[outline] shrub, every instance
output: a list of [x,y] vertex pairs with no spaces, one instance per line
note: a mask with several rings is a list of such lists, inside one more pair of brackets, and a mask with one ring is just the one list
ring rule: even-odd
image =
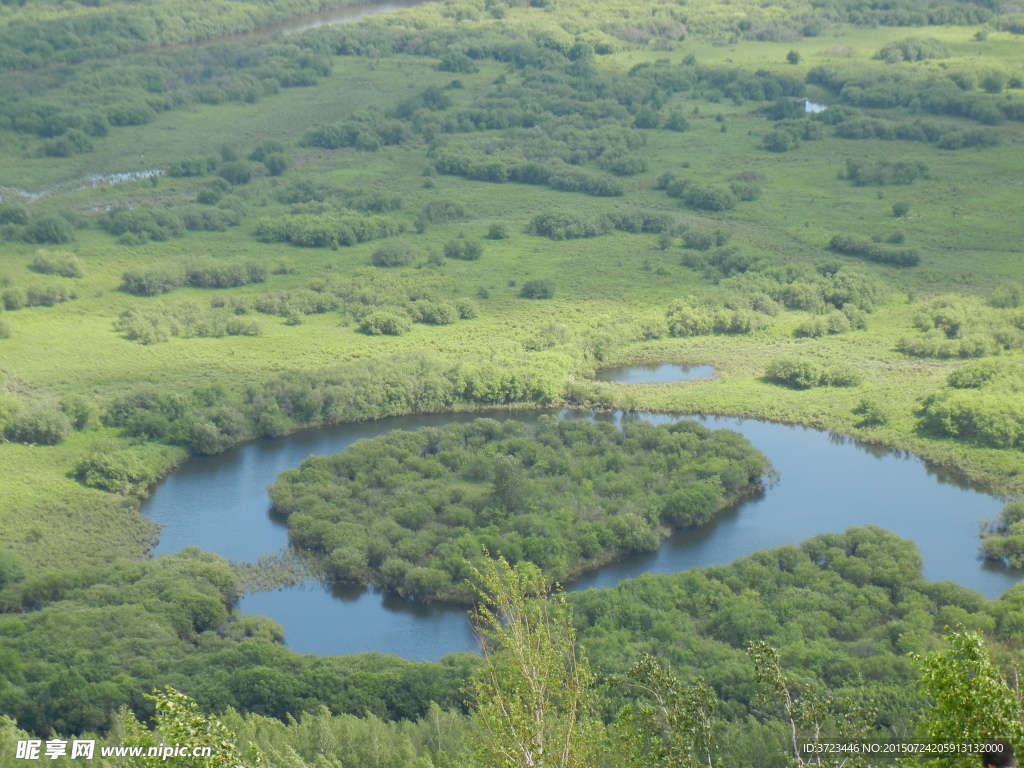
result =
[[23,226],[29,223],[29,216],[27,208],[23,204],[17,203],[0,203],[0,225],[8,225]]
[[24,233],[24,238],[27,242],[42,244],[64,244],[72,242],[74,238],[73,230],[67,220],[60,216],[54,215],[44,215],[32,221],[27,227]]
[[448,325],[457,322],[460,318],[460,313],[456,305],[446,302],[416,302],[414,306],[414,318],[419,322],[435,325]]
[[149,240],[164,241],[184,234],[185,228],[176,212],[160,208],[148,207],[141,207],[136,209],[114,208],[104,217],[100,219],[100,226],[112,235],[117,236],[134,235],[133,243],[143,243]]
[[525,283],[520,292],[520,297],[530,299],[552,299],[554,295],[555,289],[554,283],[549,280],[530,280]]
[[268,156],[262,161],[269,175],[274,176],[280,176],[288,169],[288,163],[284,154],[276,153]]
[[475,61],[464,53],[450,48],[442,57],[437,66],[438,70],[448,72],[463,74],[470,74],[478,72],[479,68]]
[[193,264],[186,269],[185,276],[186,282],[193,287],[204,288],[232,288],[266,281],[269,271],[264,263],[252,261],[242,263],[234,263],[220,264],[212,262]]
[[981,387],[1001,373],[1002,367],[996,361],[976,361],[964,365],[948,374],[946,383],[951,387],[958,389],[976,389]]
[[586,217],[574,214],[552,212],[535,215],[531,221],[530,230],[535,234],[548,237],[554,240],[571,239],[593,237],[607,234],[612,227],[611,221],[606,217]]
[[431,223],[441,223],[449,221],[467,218],[467,213],[464,207],[456,203],[449,201],[432,201],[424,206],[421,213],[422,218]]
[[35,284],[25,289],[25,306],[31,307],[36,306],[44,306],[51,307],[69,300],[76,298],[75,293],[62,285],[44,284]]
[[171,164],[166,171],[167,175],[171,177],[194,177],[203,176],[214,171],[219,163],[216,157],[204,157],[202,158],[190,158],[177,161]]
[[789,131],[781,130],[772,130],[765,135],[762,139],[762,147],[770,152],[781,153],[787,152],[798,146],[796,138]]
[[4,320],[0,320],[0,339],[6,339],[10,338],[12,333],[10,325]]
[[919,179],[930,179],[930,173],[928,168],[924,163],[912,161],[900,161],[892,162],[884,160],[876,161],[856,161],[851,159],[846,161],[846,172],[841,176],[858,186],[865,186],[908,185]]
[[461,238],[451,240],[445,243],[444,248],[444,255],[448,258],[464,260],[477,260],[481,258],[483,250],[482,245],[477,241],[473,241]]
[[723,187],[689,184],[682,196],[683,203],[688,207],[696,210],[713,211],[723,211],[733,209],[736,204],[736,198],[731,191]]
[[792,357],[783,357],[772,361],[766,368],[765,376],[769,379],[797,389],[806,389],[818,386],[850,387],[862,384],[864,377],[861,372],[849,365],[841,364],[826,368],[811,360]]
[[72,424],[69,418],[57,408],[47,407],[40,407],[15,416],[4,428],[4,437],[8,440],[14,442],[45,445],[56,445],[65,439],[72,431]]
[[868,260],[873,262],[902,267],[910,267],[917,266],[921,260],[920,253],[914,248],[890,248],[863,238],[847,235],[835,235],[831,240],[828,247],[835,252]]
[[18,288],[7,288],[0,296],[0,302],[2,302],[4,309],[8,311],[16,311],[26,306],[26,299],[25,290]]
[[244,161],[232,161],[221,164],[217,171],[218,176],[219,176],[233,186],[247,184],[251,181],[253,174],[253,169],[251,165]]
[[687,249],[702,251],[706,251],[715,246],[715,238],[713,234],[702,230],[689,229],[682,234],[683,247]]
[[406,266],[414,261],[418,254],[414,248],[403,241],[394,240],[386,242],[376,249],[371,258],[371,263],[378,267],[393,267]]
[[488,239],[495,240],[499,240],[508,239],[510,236],[507,226],[501,223],[494,223],[489,226],[487,235]]
[[36,255],[30,267],[33,271],[43,274],[56,275],[71,278],[82,278],[84,274],[83,261],[74,255],[62,252],[49,252],[41,249]]
[[247,158],[254,162],[265,162],[266,158],[272,155],[284,153],[285,149],[284,145],[280,142],[275,140],[266,140],[257,145]]
[[[478,317],[478,310],[476,305],[471,301],[464,299],[458,299],[455,303],[460,319],[472,319]],[[487,298],[486,296],[481,298]]]
[[853,414],[861,417],[857,424],[858,427],[872,427],[883,426],[889,422],[891,417],[887,409],[886,409],[874,399],[867,398],[863,398],[859,403],[852,411]]
[[135,295],[144,296],[153,296],[172,291],[185,284],[186,276],[183,268],[172,266],[165,266],[125,272],[122,276],[122,290]]
[[950,53],[945,43],[934,38],[919,38],[911,37],[905,39],[891,42],[877,52],[875,58],[891,63],[895,63],[903,61],[911,62],[935,58],[947,58]]
[[910,204],[903,201],[892,203],[892,213],[895,218],[902,218],[908,214],[910,210]]
[[83,484],[113,493],[127,494],[151,485],[156,479],[156,472],[135,452],[128,449],[109,453],[97,453],[79,462],[74,471],[74,477]]
[[411,322],[407,317],[389,312],[376,312],[366,316],[359,327],[359,332],[371,335],[384,335],[397,336],[408,332],[411,328]]

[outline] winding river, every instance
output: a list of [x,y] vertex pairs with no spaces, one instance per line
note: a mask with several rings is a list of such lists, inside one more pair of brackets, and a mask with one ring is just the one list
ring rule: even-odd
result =
[[[671,573],[693,567],[727,562],[761,549],[799,542],[814,535],[872,523],[914,540],[923,555],[926,578],[953,580],[993,598],[1018,581],[1021,573],[977,559],[978,520],[995,517],[1003,503],[953,475],[931,467],[915,456],[868,446],[810,428],[732,418],[699,417],[708,427],[739,431],[772,460],[782,480],[760,498],[747,500],[702,528],[674,533],[655,553],[633,556],[600,569],[577,581],[571,588],[609,587],[644,573]],[[461,414],[418,415],[304,431],[282,438],[251,443],[219,456],[192,459],[166,479],[143,506],[143,512],[164,526],[158,552],[173,552],[191,544],[235,560],[254,560],[260,555],[277,552],[287,543],[286,527],[270,513],[266,487],[284,469],[297,466],[307,455],[339,452],[357,440],[397,430],[441,425],[485,416],[535,421],[543,410],[504,410]],[[420,605],[360,588],[326,588],[316,583],[243,597],[240,606],[243,612],[271,616],[285,627],[287,645],[300,652],[338,655],[376,650],[412,659],[437,659],[449,652],[475,649],[464,606]],[[660,424],[687,417],[659,414],[594,416],[562,411],[561,418],[642,418]]]

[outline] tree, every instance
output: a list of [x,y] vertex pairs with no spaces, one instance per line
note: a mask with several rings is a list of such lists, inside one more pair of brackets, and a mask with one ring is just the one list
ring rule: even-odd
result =
[[253,760],[244,759],[236,744],[237,738],[216,716],[203,714],[194,700],[168,686],[164,691],[145,696],[156,704],[156,732],[150,731],[140,724],[130,712],[124,709],[118,714],[115,730],[121,738],[121,744],[130,747],[141,747],[144,755],[152,748],[173,747],[210,748],[210,755],[198,757],[186,756],[179,757],[161,754],[138,758],[138,765],[198,768],[243,768],[261,763],[252,746]]
[[481,599],[473,615],[485,661],[472,684],[481,731],[479,738],[480,765],[496,768],[588,768],[596,764],[599,725],[592,713],[594,679],[585,657],[576,649],[571,607],[561,593],[552,596],[545,578],[537,567],[526,562],[514,568],[501,556],[497,560],[486,558],[480,567],[471,566],[472,585]]
[[643,654],[622,683],[643,693],[642,699],[623,708],[616,722],[619,738],[631,764],[653,768],[688,768],[704,765],[712,768],[712,760],[714,715],[718,707],[718,700],[713,690],[699,679],[688,685],[682,685],[652,656]]
[[[983,637],[975,631],[954,631],[946,635],[949,649],[912,657],[921,671],[919,684],[923,693],[936,702],[918,724],[922,737],[938,741],[981,742],[1001,737],[1019,745],[1024,739],[1024,727],[1021,695],[1015,676],[1012,686],[992,661]],[[937,759],[927,765],[954,767],[978,765],[976,756],[960,755]]]
[[526,506],[526,476],[521,462],[517,457],[505,454],[496,457],[494,463],[494,475],[493,482],[495,495],[508,513],[514,513],[522,511]]
[[865,738],[869,732],[874,713],[847,702],[845,706],[839,706],[828,694],[808,685],[798,684],[783,672],[778,650],[763,640],[749,643],[748,652],[754,664],[758,680],[765,688],[764,701],[781,705],[781,716],[787,727],[794,766],[835,766],[839,768],[853,768],[866,765],[865,758],[859,755],[824,753],[804,750],[805,745],[821,742],[852,742]]

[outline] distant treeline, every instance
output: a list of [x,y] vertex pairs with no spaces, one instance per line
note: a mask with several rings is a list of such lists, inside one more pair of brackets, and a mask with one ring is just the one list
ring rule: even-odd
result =
[[202,387],[189,393],[168,392],[153,388],[136,391],[113,400],[104,420],[132,437],[178,445],[198,454],[218,453],[252,437],[280,435],[301,427],[368,420],[409,413],[435,412],[457,405],[501,405],[515,403],[550,403],[559,396],[564,373],[556,369],[505,365],[493,363],[447,365],[427,356],[349,365],[326,371],[285,373],[236,394],[223,386]]
[[126,2],[104,3],[93,1],[62,8],[63,13],[55,15],[46,3],[22,1],[18,12],[0,32],[0,69],[20,69],[58,63],[72,64],[98,58],[106,58],[147,48],[193,42],[250,31],[284,21],[292,17],[350,4],[340,0],[283,0],[270,4],[240,0],[220,0],[193,2],[176,0],[174,4],[155,2],[140,3]]

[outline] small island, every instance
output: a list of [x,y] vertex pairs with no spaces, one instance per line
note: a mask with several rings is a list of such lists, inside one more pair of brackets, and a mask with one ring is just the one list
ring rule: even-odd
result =
[[300,468],[283,471],[269,491],[276,511],[286,516],[292,544],[322,554],[322,565],[331,579],[377,586],[407,597],[470,602],[472,596],[465,586],[469,564],[488,553],[504,555],[511,563],[531,561],[555,581],[563,581],[630,553],[652,551],[671,530],[708,523],[717,512],[758,491],[774,472],[768,459],[739,434],[728,430],[711,430],[692,420],[657,426],[639,421],[626,423],[621,429],[610,423],[542,417],[537,425],[478,418],[470,423],[391,434],[357,442],[342,454],[309,457]]

